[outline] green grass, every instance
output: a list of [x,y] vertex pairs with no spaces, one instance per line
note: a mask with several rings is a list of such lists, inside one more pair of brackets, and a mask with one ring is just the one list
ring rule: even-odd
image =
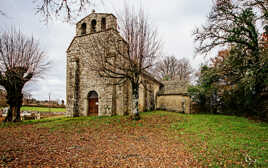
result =
[[73,118],[69,117],[63,117],[59,116],[59,117],[46,118],[38,120],[27,120],[17,123],[0,123],[0,128],[7,127],[16,127],[16,126],[32,124],[39,128],[48,128],[52,130],[57,130],[61,129],[70,130],[72,131],[73,128],[87,127],[92,125],[94,122],[94,126],[99,125],[108,125],[112,123],[118,123],[121,121],[118,119],[122,119],[123,118],[119,116],[107,117],[103,116],[103,117],[94,116],[86,117],[77,117]]
[[32,111],[47,112],[64,112],[67,110],[64,108],[55,108],[41,107],[32,107],[24,106],[20,109],[23,110],[28,111]]
[[185,144],[187,148],[193,152],[198,160],[209,167],[268,167],[268,123],[256,123],[240,117],[217,115],[187,115],[182,122],[175,123],[171,124],[171,128],[176,130],[177,134],[184,135],[176,137]]
[[[145,128],[166,128],[167,134],[174,140],[183,143],[186,151],[191,151],[194,157],[193,159],[197,160],[206,167],[268,167],[268,123],[257,123],[244,118],[234,116],[214,115],[208,115],[204,114],[200,115],[186,115],[175,113],[158,111],[156,112],[151,112],[141,113],[141,121],[132,121],[128,119],[128,116],[99,117],[95,116],[87,117],[68,118],[66,117],[47,119],[32,121],[25,121],[19,124],[33,124],[39,128],[48,128],[53,131],[58,130],[62,130],[71,132],[75,129],[82,130],[91,127],[98,129],[105,129],[107,126],[112,127],[118,130],[123,130],[127,127],[133,127],[141,129]],[[10,126],[16,126],[16,124],[10,124]],[[7,126],[2,124],[0,127]]]

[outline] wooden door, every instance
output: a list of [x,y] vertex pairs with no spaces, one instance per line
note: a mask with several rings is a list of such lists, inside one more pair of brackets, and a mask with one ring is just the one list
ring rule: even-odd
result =
[[97,115],[98,113],[98,98],[90,98],[88,104],[89,105],[88,110],[88,115]]

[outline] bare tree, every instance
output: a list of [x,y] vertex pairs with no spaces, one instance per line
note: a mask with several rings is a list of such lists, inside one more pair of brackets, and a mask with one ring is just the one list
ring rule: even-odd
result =
[[[40,14],[44,19],[46,23],[51,19],[55,17],[62,17],[64,21],[69,22],[73,21],[83,11],[84,11],[88,10],[90,6],[94,5],[95,0],[33,0],[33,2],[36,6],[35,8],[36,14]],[[0,15],[7,17],[8,13],[0,9]],[[102,0],[98,0],[98,1],[102,3]]]
[[242,109],[249,112],[249,114],[260,115],[259,111],[256,110],[262,98],[262,92],[267,87],[268,61],[267,59],[268,53],[265,47],[267,43],[263,38],[268,34],[267,24],[268,18],[268,8],[267,0],[216,0],[209,14],[206,24],[201,26],[195,30],[194,35],[197,46],[196,51],[200,54],[207,54],[212,51],[229,49],[227,53],[222,52],[225,56],[223,57],[219,55],[213,62],[215,67],[202,66],[205,73],[201,74],[200,78],[206,88],[217,88],[215,84],[228,85],[228,97],[225,102],[231,102],[238,110]]
[[37,6],[36,10],[38,14],[41,14],[44,18],[46,22],[52,17],[63,16],[67,22],[71,21],[83,11],[87,10],[94,2],[94,0],[35,0],[34,2]]
[[[196,52],[202,54],[207,54],[212,50],[222,46],[228,47],[231,45],[240,45],[245,48],[246,51],[253,50],[259,50],[259,44],[258,46],[260,32],[257,27],[257,22],[259,21],[263,23],[267,22],[268,18],[268,11],[267,0],[216,0],[209,15],[207,24],[199,28],[194,31],[194,39],[198,46],[196,48]],[[254,12],[255,9],[258,12]]]
[[190,82],[191,80],[191,76],[193,72],[193,69],[188,59],[184,58],[183,58],[179,60],[178,61],[178,66],[176,76],[177,79]]
[[7,17],[6,13],[4,11],[0,10],[0,15]]
[[9,109],[7,117],[6,116],[5,121],[20,121],[20,108],[22,105],[23,95],[22,91],[25,84],[31,80],[31,79],[39,77],[48,65],[44,52],[40,49],[38,44],[33,37],[29,38],[25,37],[20,31],[16,31],[14,27],[9,30],[0,34],[0,85],[4,87],[7,93],[7,104],[9,105]]
[[174,80],[176,75],[176,70],[178,66],[178,60],[173,56],[167,56],[169,57],[165,57],[164,59],[157,62],[154,69],[153,70],[153,74],[160,80]]
[[[261,74],[267,71],[267,62],[263,63],[263,61],[267,55],[267,51],[263,49],[265,45],[261,45],[262,34],[267,34],[267,32],[261,32],[264,31],[259,28],[260,23],[263,23],[263,28],[267,31],[268,11],[267,0],[216,0],[208,17],[208,22],[200,28],[196,29],[194,33],[195,41],[198,45],[195,52],[202,54],[207,54],[211,51],[220,47],[233,48],[232,52],[236,51],[236,58],[245,62],[246,68],[239,68],[240,74],[250,74],[245,71],[251,71],[250,75],[239,75],[241,79],[250,77],[254,82],[247,88],[253,88],[255,94],[259,94],[265,85],[264,86],[265,81]],[[248,80],[242,80],[247,82]]]
[[152,67],[156,57],[158,57],[160,53],[161,47],[161,43],[158,37],[156,29],[149,23],[149,19],[145,16],[144,12],[141,8],[138,12],[134,9],[126,7],[119,17],[118,15],[121,34],[124,37],[122,38],[117,35],[114,35],[114,33],[108,33],[100,38],[101,37],[95,38],[94,46],[92,46],[97,54],[94,62],[91,67],[93,71],[97,72],[100,77],[111,79],[113,85],[121,84],[126,82],[130,82],[132,90],[132,100],[133,102],[132,107],[133,119],[137,120],[140,118],[138,108],[139,92],[139,88],[142,81],[141,79],[142,75],[147,75],[146,69],[147,70]]
[[179,59],[179,61],[176,57],[172,56],[167,56],[169,57],[165,57],[164,59],[157,62],[153,72],[158,79],[163,80],[173,80],[177,79],[186,81],[190,81],[190,78],[193,70],[189,61],[185,58]]

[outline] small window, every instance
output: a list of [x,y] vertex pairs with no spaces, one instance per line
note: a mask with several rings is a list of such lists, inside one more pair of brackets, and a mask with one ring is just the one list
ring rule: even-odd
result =
[[81,26],[81,35],[87,34],[86,33],[86,23],[83,23]]
[[92,32],[96,32],[96,24],[97,24],[95,19],[91,21],[91,30]]
[[106,18],[102,18],[101,23],[101,29],[102,31],[106,30]]

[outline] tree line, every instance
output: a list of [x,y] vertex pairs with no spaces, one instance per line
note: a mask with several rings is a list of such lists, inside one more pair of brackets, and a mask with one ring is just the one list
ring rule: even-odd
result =
[[201,105],[204,109],[213,113],[218,112],[241,115],[256,115],[260,117],[265,117],[265,112],[259,107],[262,100],[262,93],[267,89],[268,81],[268,20],[268,2],[264,0],[216,0],[213,6],[208,17],[207,24],[201,27],[196,29],[193,35],[197,44],[196,52],[200,54],[207,54],[214,50],[219,50],[218,55],[211,59],[211,63],[201,67],[197,85],[189,88],[189,92],[192,96],[194,101]]

